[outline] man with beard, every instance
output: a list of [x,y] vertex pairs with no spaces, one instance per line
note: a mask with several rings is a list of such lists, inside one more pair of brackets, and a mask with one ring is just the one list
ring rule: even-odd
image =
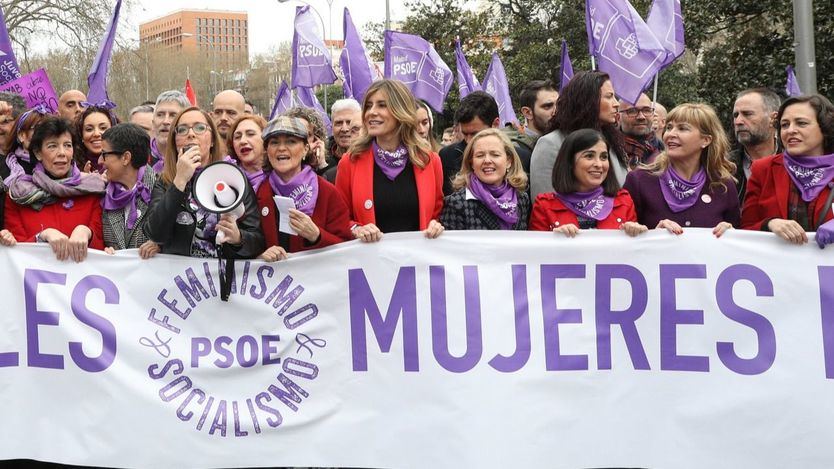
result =
[[224,90],[217,94],[212,103],[212,117],[219,133],[223,141],[225,142],[228,132],[231,128],[231,125],[237,118],[245,113],[245,98],[238,92],[234,90]]
[[663,144],[656,136],[652,128],[652,123],[654,112],[654,107],[652,102],[646,94],[641,93],[635,105],[633,106],[621,99],[619,102],[620,128],[624,136],[624,147],[629,168],[633,169],[642,164],[649,164],[664,148]]
[[753,161],[760,158],[778,153],[779,149],[776,137],[775,119],[781,103],[779,96],[774,92],[766,88],[755,88],[742,91],[737,96],[733,109],[733,123],[737,146],[727,157],[736,164],[736,176],[740,204],[744,201],[746,183]]
[[82,92],[78,90],[68,90],[59,97],[58,104],[58,112],[59,116],[72,122],[84,111],[81,103],[87,100],[86,95]]

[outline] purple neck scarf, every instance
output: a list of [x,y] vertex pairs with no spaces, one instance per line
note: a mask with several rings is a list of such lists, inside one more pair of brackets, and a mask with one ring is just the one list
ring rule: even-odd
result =
[[697,201],[701,191],[706,181],[706,173],[703,167],[698,170],[691,181],[685,179],[678,175],[670,165],[665,172],[659,176],[659,180],[661,191],[666,202],[671,211],[675,213],[681,212],[693,206]]
[[306,166],[288,182],[284,182],[274,170],[269,173],[269,182],[274,194],[279,195],[293,199],[298,210],[311,217],[314,211],[318,195],[319,186],[317,176],[311,166]]
[[149,166],[145,165],[138,170],[136,185],[131,189],[127,189],[123,184],[115,182],[108,183],[102,203],[103,210],[119,210],[128,207],[126,222],[127,229],[134,229],[139,215],[137,205],[137,195],[146,205],[150,203],[151,195],[150,189],[143,184],[143,180],[147,167]]
[[510,230],[519,220],[517,191],[505,180],[500,186],[493,186],[485,184],[481,181],[473,174],[470,175],[469,188],[470,192],[494,214],[498,217],[499,223],[504,230]]
[[[14,181],[23,176],[27,176],[23,167],[21,166],[20,161],[30,162],[30,156],[28,152],[21,147],[18,147],[15,151],[6,157],[6,163],[10,172],[8,177],[3,182],[6,187],[10,187]],[[31,177],[28,177],[27,181],[31,181]]]
[[254,192],[257,192],[261,184],[266,178],[267,174],[263,170],[259,170],[251,173],[247,172],[244,169],[244,172],[249,182],[252,187]]
[[603,188],[601,186],[591,191],[585,192],[581,192],[563,193],[555,192],[556,197],[570,210],[579,217],[601,221],[607,218],[610,214],[613,208],[613,197],[604,196]]
[[372,146],[375,162],[389,180],[393,181],[404,169],[409,157],[408,150],[402,143],[397,149],[392,152],[388,152],[377,145],[376,140],[374,140]]
[[160,152],[156,138],[152,138],[150,144],[150,148],[152,159],[156,159],[152,163],[152,168],[157,174],[161,174],[163,170],[164,164],[164,155]]
[[795,185],[800,192],[802,198],[805,202],[809,202],[815,199],[819,194],[834,178],[834,154],[815,156],[807,156],[795,158],[784,152],[783,157],[783,164],[788,174]]

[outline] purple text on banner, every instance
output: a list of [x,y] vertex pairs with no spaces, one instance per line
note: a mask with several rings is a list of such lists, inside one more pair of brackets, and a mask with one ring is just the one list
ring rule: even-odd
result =
[[21,96],[29,109],[38,105],[44,105],[52,113],[57,113],[58,105],[58,98],[46,72],[43,68],[11,81],[0,86],[0,91],[12,92]]

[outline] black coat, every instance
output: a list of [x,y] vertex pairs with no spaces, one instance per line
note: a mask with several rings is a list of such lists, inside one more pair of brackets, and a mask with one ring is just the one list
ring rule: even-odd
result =
[[[160,177],[155,184],[152,193],[151,206],[143,229],[149,239],[161,245],[162,253],[190,256],[196,223],[184,224],[176,222],[180,212],[192,212],[188,206],[188,194],[191,190],[191,181],[182,192],[174,184],[168,185]],[[260,228],[260,220],[257,203],[251,187],[247,184],[243,202],[245,207],[244,215],[237,222],[241,235],[241,245],[233,246],[227,243],[223,244],[224,257],[244,259],[255,258],[265,250],[264,236]]]
[[[443,209],[440,216],[440,223],[448,230],[500,230],[501,226],[498,217],[477,199],[466,200],[466,189],[463,188],[445,197]],[[529,195],[525,192],[518,192],[518,203],[519,219],[512,229],[524,231],[528,229],[528,221],[531,205]]]

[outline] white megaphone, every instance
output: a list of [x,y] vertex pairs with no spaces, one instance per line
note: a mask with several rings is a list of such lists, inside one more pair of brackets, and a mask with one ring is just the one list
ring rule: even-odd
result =
[[[192,190],[194,199],[200,207],[209,212],[220,214],[229,214],[233,222],[244,215],[245,209],[243,202],[247,184],[247,179],[243,172],[236,165],[224,161],[220,161],[208,165],[195,179]],[[221,244],[226,241],[225,233],[218,230],[215,243]]]

